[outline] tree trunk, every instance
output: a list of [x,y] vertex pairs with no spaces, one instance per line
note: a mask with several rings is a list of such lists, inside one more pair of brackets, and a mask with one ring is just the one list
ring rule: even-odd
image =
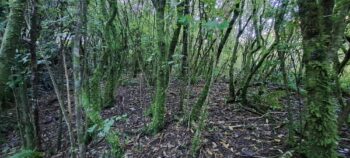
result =
[[22,41],[20,40],[21,36],[21,30],[24,25],[24,11],[26,4],[26,0],[14,0],[10,5],[10,12],[4,36],[2,40],[2,42],[0,50],[0,81],[0,106],[4,106],[2,105],[11,100],[12,96],[10,91],[6,84],[9,80],[8,79],[11,74],[11,66],[14,65],[14,58],[19,45]]
[[[180,78],[181,78],[180,97],[179,112],[182,113],[184,108],[183,108],[185,104],[185,98],[187,95],[187,90],[188,72],[188,65],[189,67],[188,59],[188,55],[189,45],[188,47],[189,41],[189,22],[187,22],[183,24],[183,39],[182,57],[181,74]],[[189,0],[185,0],[184,3],[184,15],[185,17],[189,15],[189,4],[190,6]]]
[[[180,16],[183,16],[184,10],[184,2],[182,2],[178,4],[177,9],[177,14],[178,14],[176,26],[174,32],[169,46],[168,59],[167,58],[168,62],[174,61],[173,60],[173,56],[175,53],[175,52],[178,42],[181,30],[181,26],[183,25],[180,21]],[[169,83],[170,77],[170,76],[172,69],[173,64],[169,64],[169,67],[167,73],[167,81],[165,82]]]
[[75,110],[76,120],[77,138],[78,154],[79,158],[85,158],[86,156],[86,147],[84,138],[85,138],[86,129],[85,128],[83,115],[84,115],[82,104],[82,72],[83,74],[82,63],[83,63],[81,58],[82,56],[82,48],[85,46],[84,43],[85,40],[83,39],[86,32],[87,12],[87,1],[85,0],[79,0],[77,4],[77,24],[75,30],[75,34],[72,59],[73,57],[73,66],[74,88],[74,94]]
[[156,133],[160,131],[164,126],[165,109],[165,105],[167,85],[167,77],[168,65],[167,61],[168,53],[166,46],[165,39],[165,17],[164,19],[166,0],[152,0],[153,3],[156,9],[156,15],[158,48],[159,49],[157,74],[156,85],[156,92],[153,103],[152,108],[152,121],[150,127],[149,132],[154,133]]
[[[336,151],[337,141],[337,128],[335,107],[331,102],[332,91],[331,88],[334,73],[332,67],[332,54],[337,52],[339,46],[331,44],[335,34],[337,37],[340,31],[331,26],[339,25],[339,18],[343,19],[344,17],[337,17],[340,15],[334,14],[333,9],[335,5],[333,1],[320,1],[322,2],[298,0],[299,9],[299,14],[301,18],[301,28],[303,40],[303,47],[305,60],[305,88],[307,92],[307,116],[306,121],[307,123],[305,128],[306,132],[305,153],[307,157],[329,158],[333,158],[337,157]],[[341,8],[347,4],[342,5],[338,8]]]
[[207,99],[211,85],[212,85],[212,81],[214,76],[213,75],[215,64],[214,59],[208,59],[212,61],[209,62],[209,67],[208,71],[206,75],[206,81],[205,85],[202,90],[198,99],[192,109],[190,115],[190,120],[193,121],[198,121],[200,115],[204,104]]
[[36,148],[36,142],[35,131],[34,122],[33,118],[31,114],[32,114],[28,100],[27,95],[27,88],[23,76],[19,76],[21,81],[14,90],[14,93],[16,102],[18,109],[18,113],[20,128],[20,132],[23,136],[22,139],[23,137],[22,143],[23,141],[22,147],[25,149],[31,150],[35,150]]
[[251,15],[243,26],[242,25],[242,16],[240,16],[239,21],[239,27],[238,32],[236,36],[234,45],[233,50],[229,67],[229,97],[230,97],[228,101],[230,104],[230,102],[234,102],[236,99],[235,87],[234,78],[234,66],[236,62],[237,58],[239,42],[239,39],[243,33],[249,22],[252,17]]
[[38,68],[37,62],[36,47],[36,42],[39,36],[40,28],[40,17],[39,13],[38,0],[30,0],[31,12],[29,36],[30,41],[29,44],[29,51],[31,55],[31,82],[32,94],[31,103],[33,111],[36,135],[37,140],[36,141],[36,145],[39,151],[41,150],[41,139],[39,121],[39,112],[38,105],[39,107],[38,98]]
[[[67,126],[67,127],[71,149],[71,157],[76,157],[75,148],[75,144],[73,132],[72,125],[69,115],[69,114],[65,108],[64,106],[64,102],[63,97],[59,89],[59,87],[55,79],[52,71],[48,64],[46,64],[46,67],[48,71],[51,81],[53,85],[54,90],[59,104],[60,110],[60,123],[59,128],[62,128],[62,118],[63,118]],[[60,148],[59,145],[56,147]],[[61,133],[57,133],[60,135],[61,135]]]
[[[216,64],[220,63],[219,62],[219,59],[223,49],[226,43],[228,38],[230,35],[233,28],[233,26],[237,18],[239,17],[240,13],[240,9],[244,7],[245,2],[244,0],[242,1],[238,1],[235,5],[235,7],[233,13],[234,13],[231,20],[230,19],[229,26],[226,31],[220,42],[217,53],[216,60]],[[241,5],[242,3],[242,7]]]

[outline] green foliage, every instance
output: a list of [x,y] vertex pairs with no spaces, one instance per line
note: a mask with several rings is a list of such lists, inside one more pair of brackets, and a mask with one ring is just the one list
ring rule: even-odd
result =
[[280,102],[280,99],[284,97],[285,95],[286,97],[286,92],[283,90],[276,90],[278,91],[274,91],[266,93],[262,95],[262,102],[267,104],[268,105],[273,109],[279,109],[283,108],[283,106]]
[[11,158],[43,158],[43,154],[42,153],[31,150],[21,150],[21,151],[10,157]]
[[204,26],[206,29],[211,30],[224,30],[229,27],[229,22],[227,21],[220,22],[214,21],[209,21],[205,23]]
[[208,10],[213,10],[215,7],[216,0],[203,0],[203,2],[206,6],[207,4]]
[[259,87],[258,91],[254,92],[252,95],[253,101],[257,103],[265,109],[281,109],[283,108],[283,104],[281,103],[281,99],[287,95],[286,91],[282,90],[274,90],[270,91],[263,86],[261,87]]
[[112,127],[116,121],[125,120],[127,116],[126,115],[120,116],[115,116],[108,119],[104,120],[100,114],[101,107],[96,103],[89,101],[94,99],[92,94],[90,99],[87,94],[86,90],[83,90],[82,95],[82,100],[83,106],[89,118],[93,123],[93,125],[89,128],[87,130],[88,133],[94,135],[92,134],[98,133],[97,135],[100,137],[105,137],[107,141],[111,148],[111,151],[108,153],[114,156],[111,157],[114,157],[118,158],[122,157],[124,152],[123,151],[122,147],[120,146],[119,137],[117,132],[113,130],[111,130]]
[[120,116],[116,116],[103,120],[102,125],[97,124],[93,124],[90,128],[87,129],[87,132],[92,133],[96,133],[94,132],[98,131],[98,136],[101,137],[105,137],[111,132],[111,128],[114,124],[114,123],[118,121],[122,121],[127,119],[127,115],[124,115]]
[[345,35],[346,37],[350,37],[350,24],[347,24],[345,30]]
[[350,90],[350,69],[348,68],[347,67],[344,71],[343,75],[340,77],[340,82],[342,90],[343,89]]
[[192,16],[188,15],[184,16],[181,16],[178,21],[179,23],[183,25],[187,25],[193,22],[193,20]]
[[[84,77],[76,80],[82,81],[82,95],[79,88],[77,103],[81,100],[88,120],[92,125],[86,131],[92,135],[105,138],[111,150],[106,157],[122,157],[123,151],[119,141],[119,133],[113,129],[114,122],[126,119],[126,115],[104,119],[101,114],[101,108],[113,103],[115,88],[123,71],[129,74],[129,68],[132,63],[134,67],[140,67],[136,73],[142,72],[148,78],[157,78],[157,85],[154,100],[149,112],[153,117],[149,129],[152,134],[160,131],[165,124],[168,65],[172,65],[173,70],[181,69],[181,62],[184,57],[179,43],[171,62],[167,58],[169,40],[178,21],[182,25],[190,25],[188,56],[191,82],[206,78],[207,82],[191,112],[190,120],[198,123],[192,142],[191,154],[194,158],[201,146],[201,132],[204,128],[205,120],[208,115],[205,102],[210,91],[211,82],[225,70],[227,60],[232,56],[236,58],[232,65],[240,65],[233,69],[234,76],[238,76],[233,89],[239,90],[240,83],[251,69],[255,67],[258,60],[266,53],[264,49],[276,39],[277,33],[272,30],[277,19],[276,14],[282,9],[286,9],[285,21],[280,25],[286,29],[279,32],[281,37],[276,49],[272,47],[271,54],[262,62],[265,70],[279,67],[281,60],[276,60],[275,49],[287,52],[285,58],[287,72],[291,74],[290,57],[300,56],[300,53],[291,54],[296,51],[301,52],[300,36],[303,32],[299,30],[300,19],[294,17],[297,11],[295,4],[284,8],[280,7],[280,3],[276,1],[264,1],[254,0],[250,1],[236,0],[221,1],[211,0],[191,1],[191,15],[181,16],[176,7],[182,0],[167,1],[174,7],[165,8],[164,18],[160,19],[149,1],[142,2],[130,1],[123,1],[102,0],[89,2],[86,27],[83,31],[85,35],[81,48],[81,56],[77,56],[77,64],[84,68],[84,72],[80,72]],[[309,95],[308,111],[309,110],[308,126],[310,130],[306,152],[313,150],[318,151],[329,147],[333,149],[336,142],[334,130],[334,110],[329,98],[330,92],[321,93],[324,88],[327,92],[331,86],[317,80],[320,76],[311,71],[305,75],[311,79],[306,82],[307,90],[299,88],[291,78],[289,83],[290,89]],[[41,35],[42,39],[38,41],[38,54],[54,60],[54,64],[60,66],[60,51],[69,52],[73,42],[70,38],[76,35],[71,27],[79,23],[75,13],[80,10],[73,7],[76,1],[70,0],[60,2],[42,1],[45,12]],[[229,21],[234,11],[238,11],[240,15],[234,25],[231,35],[218,62],[222,69],[212,68],[208,62],[208,57],[214,54],[225,29],[229,28]],[[283,107],[279,100],[287,94],[284,90],[270,91],[263,87],[253,95],[255,101],[273,109],[279,109]],[[29,70],[23,69],[16,71],[8,85],[12,88],[24,83],[28,78]],[[8,12],[8,6],[1,0],[0,5],[0,37],[2,33],[2,29],[7,21],[3,17],[4,10]],[[15,61],[28,67],[31,58],[26,54],[16,55]],[[340,79],[342,88],[350,88],[350,75],[347,71]],[[239,25],[243,26],[247,22],[247,31],[243,32],[242,38],[234,36],[239,32]],[[125,84],[138,86],[139,78],[132,80],[125,80]],[[59,42],[57,38],[63,38],[68,34],[68,41],[64,44]],[[279,80],[283,75],[276,73],[271,80]],[[237,41],[237,50],[231,51],[233,41]],[[11,49],[21,50],[18,45],[10,44]],[[71,62],[68,55],[67,62],[69,72],[71,69]],[[322,69],[316,69],[323,63],[313,68],[317,72],[329,71]],[[301,59],[296,59],[296,67],[300,67]],[[253,55],[253,49],[262,46],[263,50],[258,49]],[[9,64],[6,59],[0,70]],[[259,33],[266,39],[258,41]],[[13,33],[18,33],[28,31],[19,29]],[[346,34],[350,34],[350,28],[348,24]],[[244,7],[236,8],[241,1]],[[246,20],[252,14],[253,21]],[[178,43],[185,41],[181,36]],[[260,73],[266,71],[257,71],[251,74]],[[247,84],[245,91],[249,86],[250,78]],[[291,40],[287,40],[288,36],[292,36]],[[257,9],[253,15],[253,8]],[[237,59],[240,63],[234,63]],[[115,10],[117,5],[119,9]]]
[[289,82],[288,84],[288,88],[290,88],[292,90],[296,92],[298,92],[299,89],[299,91],[302,96],[306,96],[306,94],[307,94],[305,89],[302,87],[297,87],[295,83],[296,82]]

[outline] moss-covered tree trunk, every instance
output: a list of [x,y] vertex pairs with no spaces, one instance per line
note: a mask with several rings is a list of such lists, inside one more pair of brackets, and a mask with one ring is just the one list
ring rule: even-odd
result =
[[19,130],[22,136],[22,146],[24,149],[33,150],[37,149],[36,147],[37,143],[36,142],[36,138],[33,118],[31,114],[31,111],[27,96],[27,87],[24,81],[24,77],[23,76],[19,76],[21,81],[15,86],[17,86],[14,90],[15,97],[17,109],[18,109],[17,118],[18,118]]
[[[229,25],[221,39],[217,50],[215,55],[216,57],[212,59],[209,59],[210,61],[208,65],[209,66],[208,70],[206,74],[206,82],[204,87],[196,103],[192,109],[190,115],[190,120],[197,121],[203,106],[206,100],[209,93],[214,75],[214,70],[218,65],[221,54],[225,45],[226,44],[235,23],[240,14],[241,14],[240,9],[244,8],[244,5],[245,1],[239,1],[235,3],[235,7],[233,11],[234,13],[229,23]],[[210,51],[212,47],[210,44],[208,53],[210,53]]]
[[101,70],[102,71],[103,66],[109,67],[108,68],[107,73],[105,73],[106,79],[105,88],[103,97],[103,101],[104,107],[109,107],[113,105],[115,90],[117,85],[117,81],[119,80],[122,68],[123,62],[123,56],[121,52],[118,52],[119,47],[118,46],[118,37],[116,31],[117,29],[113,23],[117,15],[119,15],[117,6],[117,2],[109,1],[109,4],[111,7],[110,15],[106,19],[106,24],[104,28],[103,34],[106,45],[106,49],[104,53],[105,57],[102,59],[104,63],[99,64],[101,65],[100,71]]
[[210,60],[209,65],[208,71],[206,74],[206,81],[204,86],[196,103],[193,107],[190,114],[190,121],[198,121],[199,117],[200,117],[203,106],[205,103],[208,97],[209,92],[211,87],[213,78],[214,77],[213,71],[214,73],[215,64],[214,59],[208,59]]
[[7,82],[11,73],[11,66],[13,65],[14,59],[18,45],[21,41],[20,38],[21,34],[21,30],[24,25],[24,11],[26,3],[26,0],[14,0],[10,1],[10,12],[4,36],[3,37],[1,46],[0,51],[0,107],[6,102],[10,101],[12,97],[11,92],[7,86],[6,85]]
[[[181,75],[180,77],[181,79],[180,96],[179,113],[182,113],[184,108],[183,108],[186,103],[185,97],[187,96],[187,90],[188,72],[188,65],[189,67],[188,59],[189,41],[189,22],[187,22],[183,24],[183,36],[182,41],[183,39],[182,56]],[[190,6],[190,2],[189,0],[185,0],[184,3],[184,16],[188,16],[190,12],[189,8],[190,10],[189,4]]]
[[82,104],[82,76],[83,70],[82,65],[82,48],[85,46],[84,43],[85,40],[83,39],[86,32],[87,12],[87,1],[85,0],[79,0],[77,3],[77,22],[75,30],[75,34],[72,58],[73,62],[73,67],[74,89],[74,95],[75,111],[76,125],[77,135],[78,157],[81,158],[85,158],[86,154],[85,135],[86,131],[84,121],[84,114]]
[[[335,105],[331,103],[332,95],[331,85],[334,81],[334,72],[332,68],[332,54],[336,53],[339,48],[336,44],[332,44],[332,39],[334,39],[334,35],[338,35],[341,30],[337,30],[334,26],[339,25],[339,18],[346,18],[334,13],[334,8],[341,7],[341,5],[335,5],[335,1],[319,1],[313,0],[307,1],[303,0],[299,0],[298,3],[300,9],[299,13],[301,20],[301,28],[303,40],[303,48],[305,60],[305,86],[307,93],[307,114],[305,132],[306,130],[305,152],[306,156],[312,158],[316,157],[321,158],[336,158],[337,132],[337,127],[335,109]],[[350,4],[342,4],[347,6]]]
[[156,133],[160,131],[164,126],[165,108],[166,93],[167,85],[167,74],[168,66],[167,62],[168,52],[166,46],[167,48],[165,41],[166,41],[165,36],[165,17],[164,19],[166,0],[152,0],[154,7],[155,5],[156,11],[157,34],[158,45],[159,49],[158,56],[158,66],[157,71],[156,88],[156,92],[153,103],[152,108],[152,121],[150,127],[150,132],[152,133]]

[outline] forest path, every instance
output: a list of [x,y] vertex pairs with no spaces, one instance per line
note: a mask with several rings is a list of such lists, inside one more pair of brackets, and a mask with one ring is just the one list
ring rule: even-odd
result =
[[[224,82],[219,81],[214,83],[209,96],[208,116],[205,129],[202,133],[202,146],[200,149],[199,157],[217,157],[221,158],[251,157],[255,158],[266,157],[277,157],[288,151],[286,146],[287,134],[286,124],[287,112],[279,110],[273,110],[262,116],[252,113],[240,107],[238,103],[232,104],[225,104],[225,98],[228,94],[228,85]],[[123,86],[119,87],[116,98],[115,106],[103,110],[102,114],[104,118],[109,118],[115,116],[127,115],[126,120],[119,121],[114,124],[113,128],[121,133],[121,139],[126,152],[126,157],[148,158],[152,157],[188,157],[191,147],[191,143],[195,130],[187,126],[176,121],[175,115],[178,111],[179,99],[179,87],[177,81],[172,81],[169,87],[167,97],[167,110],[166,119],[167,121],[165,129],[158,134],[151,136],[142,135],[139,131],[150,122],[150,118],[144,115],[151,102],[152,98],[153,88],[145,86],[136,80]],[[44,147],[47,157],[51,157],[55,158],[66,157],[69,149],[67,130],[65,124],[63,124],[63,135],[62,146],[60,150],[54,154],[57,147],[57,136],[59,120],[59,107],[54,93],[50,93],[43,96],[40,103],[40,122]],[[6,137],[7,143],[1,145],[1,151],[0,158],[3,154],[12,152],[19,149],[20,143],[20,139],[14,130],[8,132]],[[104,139],[96,138],[88,144],[88,156],[92,158],[98,157],[108,146]],[[341,135],[341,139],[339,152],[349,157],[350,137],[349,131],[344,131]],[[189,102],[188,103],[189,107],[195,102],[204,84],[201,83],[190,88]],[[299,103],[297,96],[293,94],[291,101],[292,105],[296,111]],[[281,103],[285,103],[285,99],[281,99]]]
[[[260,116],[239,108],[237,104],[225,104],[225,98],[228,94],[228,85],[223,82],[215,82],[209,96],[209,115],[206,123],[207,127],[203,134],[203,145],[200,151],[199,157],[274,157],[282,154],[285,150],[284,142],[286,139],[286,130],[280,127],[285,124],[286,113],[281,111],[275,111],[263,116]],[[177,113],[179,104],[179,86],[174,80],[169,87],[167,99],[167,124],[165,129],[160,133],[154,136],[132,135],[124,135],[124,142],[126,142],[126,157],[187,157],[191,148],[191,139],[194,134],[194,130],[185,125],[181,124],[175,120],[174,115]],[[150,122],[149,117],[144,116],[144,110],[145,112],[151,103],[152,89],[150,88],[142,87],[138,84],[132,86],[120,87],[117,99],[116,106],[102,113],[107,118],[115,115],[128,114],[128,119],[124,122],[119,122],[116,129],[124,133],[135,133]],[[193,105],[198,97],[199,93],[205,84],[201,83],[191,88],[189,99],[189,106]]]

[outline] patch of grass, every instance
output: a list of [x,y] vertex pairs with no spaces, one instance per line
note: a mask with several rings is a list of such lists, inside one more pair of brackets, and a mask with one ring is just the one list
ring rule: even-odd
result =
[[270,91],[272,92],[267,91],[265,88],[261,90],[256,94],[252,94],[254,95],[252,96],[255,102],[258,103],[265,108],[278,109],[282,109],[284,104],[280,103],[280,99],[286,96],[287,95],[286,91],[282,90]]
[[272,109],[281,109],[283,108],[283,104],[280,103],[280,99],[285,96],[286,96],[286,92],[283,90],[278,90],[276,91],[275,91],[268,93],[267,94],[263,99],[263,101],[267,103]]

